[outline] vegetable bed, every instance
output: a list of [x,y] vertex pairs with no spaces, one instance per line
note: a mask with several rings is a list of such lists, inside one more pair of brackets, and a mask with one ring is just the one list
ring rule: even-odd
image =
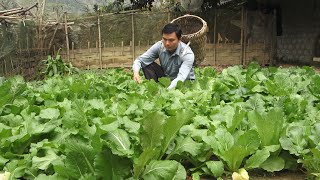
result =
[[320,177],[320,75],[312,67],[301,67],[281,68],[273,67],[263,68],[253,62],[245,69],[240,66],[230,67],[219,73],[210,67],[196,69],[197,81],[179,83],[176,90],[165,90],[170,83],[169,79],[161,78],[159,83],[144,80],[142,84],[136,84],[132,79],[132,73],[121,69],[113,69],[97,72],[84,72],[70,76],[57,76],[40,81],[25,82],[22,77],[16,76],[8,79],[0,78],[0,169],[11,179],[103,179],[109,180],[122,179],[181,179],[192,178],[196,180],[201,178],[210,179],[231,179],[232,175],[244,170],[249,173],[259,171],[265,172],[294,171],[302,171],[312,180]]

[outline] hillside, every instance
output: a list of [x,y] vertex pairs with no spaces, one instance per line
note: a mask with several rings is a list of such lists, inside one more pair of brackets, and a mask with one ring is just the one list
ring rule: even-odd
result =
[[[53,9],[59,9],[59,11],[66,11],[70,13],[79,13],[79,14],[87,12],[92,12],[93,10],[93,6],[94,4],[105,5],[113,1],[114,0],[46,0],[46,12],[49,14],[55,10]],[[14,4],[15,4],[19,6],[26,7],[33,5],[35,2],[35,0],[13,0],[12,2],[8,1],[8,6],[14,6]]]

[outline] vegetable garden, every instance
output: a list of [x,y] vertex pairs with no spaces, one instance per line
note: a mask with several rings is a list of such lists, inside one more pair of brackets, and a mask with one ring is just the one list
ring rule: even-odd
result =
[[[219,179],[229,179],[239,171],[245,169],[250,175],[252,171],[274,172],[286,170],[302,171],[312,180],[320,177],[320,87],[320,74],[311,67],[262,67],[255,63],[251,63],[245,68],[238,66],[229,67],[219,72],[210,67],[196,69],[197,80],[191,82],[179,83],[175,90],[165,90],[171,80],[162,77],[159,83],[144,80],[141,84],[136,84],[132,79],[131,70],[121,69],[110,69],[102,71],[84,71],[68,76],[56,75],[40,81],[27,82],[20,76],[0,79],[0,170],[10,179],[104,179],[108,180],[121,179],[185,179],[190,176],[195,180],[202,178]],[[237,175],[244,180],[248,177]]]

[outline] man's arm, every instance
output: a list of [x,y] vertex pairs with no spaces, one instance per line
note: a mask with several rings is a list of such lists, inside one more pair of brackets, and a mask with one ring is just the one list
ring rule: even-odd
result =
[[172,89],[175,88],[178,82],[179,81],[180,81],[184,82],[188,76],[193,66],[194,60],[194,55],[192,51],[188,51],[184,56],[179,58],[182,58],[183,62],[179,70],[179,72],[176,78],[173,80],[168,88],[168,89]]
[[141,68],[150,64],[156,60],[159,56],[159,50],[161,47],[161,41],[160,41],[156,43],[144,53],[135,60],[132,67],[133,71],[133,79],[138,83],[142,82],[141,81],[140,77],[139,72]]

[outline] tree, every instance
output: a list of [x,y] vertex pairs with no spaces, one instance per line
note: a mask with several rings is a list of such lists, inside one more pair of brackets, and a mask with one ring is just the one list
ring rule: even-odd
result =
[[0,9],[2,9],[6,10],[18,7],[18,4],[15,2],[11,0],[1,0],[0,3]]
[[148,8],[150,11],[153,6],[152,4],[154,1],[154,0],[130,0],[130,1],[132,5],[132,9],[137,9]]

